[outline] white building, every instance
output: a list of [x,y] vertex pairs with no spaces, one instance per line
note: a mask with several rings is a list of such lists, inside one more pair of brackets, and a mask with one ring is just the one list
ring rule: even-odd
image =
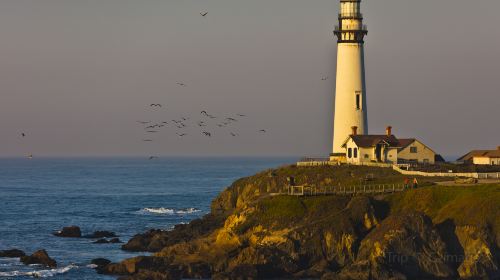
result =
[[361,135],[357,134],[357,127],[353,126],[351,134],[344,141],[342,145],[346,156],[345,161],[351,164],[370,163],[391,163],[389,164],[406,163],[435,164],[436,153],[431,149],[420,141],[416,139],[399,139],[392,134],[392,127],[387,127],[385,135]]
[[360,10],[361,0],[340,0],[340,5],[339,24],[334,32],[338,39],[335,103],[334,130],[332,160],[342,160],[345,156],[345,152],[343,147],[344,141],[349,135],[351,131],[351,127],[356,126],[360,135],[368,133],[365,76],[364,53],[364,38],[367,34],[366,28],[363,24],[363,17]]
[[469,163],[481,165],[500,165],[500,146],[495,150],[474,150],[459,158],[457,161],[467,163]]

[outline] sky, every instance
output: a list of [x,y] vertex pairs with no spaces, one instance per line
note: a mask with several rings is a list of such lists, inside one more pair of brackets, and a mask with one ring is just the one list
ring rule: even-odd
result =
[[[338,23],[338,0],[7,0],[0,2],[0,157],[23,156],[126,156],[165,155],[208,156],[327,156],[331,151],[336,61],[336,40],[331,32]],[[364,0],[361,7],[369,31],[365,47],[369,133],[380,134],[391,124],[396,137],[417,137],[440,154],[458,156],[477,148],[494,148],[500,144],[500,70],[500,31],[498,24],[499,0]],[[167,121],[190,117],[185,137],[177,137],[179,130],[170,124],[157,133],[147,133],[138,121]],[[205,128],[213,134],[207,138],[194,123],[204,118],[199,114],[203,110],[218,117]],[[217,121],[238,114],[245,114],[229,127],[218,128]],[[162,108],[150,108],[150,103],[162,103]],[[199,14],[203,11],[209,12],[205,18]]]

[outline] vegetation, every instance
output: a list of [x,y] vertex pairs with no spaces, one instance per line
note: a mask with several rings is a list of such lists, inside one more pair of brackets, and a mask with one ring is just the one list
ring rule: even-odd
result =
[[434,223],[438,224],[448,220],[453,220],[456,225],[476,225],[480,227],[491,227],[495,232],[500,233],[500,184],[488,184],[486,185],[480,185],[463,187],[459,186],[449,187],[444,186],[424,188],[396,194],[389,196],[384,200],[388,202],[392,213],[401,212],[408,210],[415,210],[424,212],[432,218]]

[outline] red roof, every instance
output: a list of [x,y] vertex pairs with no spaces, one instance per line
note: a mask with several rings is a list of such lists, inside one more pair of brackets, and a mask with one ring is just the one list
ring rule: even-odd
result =
[[377,144],[384,143],[390,147],[400,147],[400,145],[398,139],[393,135],[389,136],[385,135],[351,135],[350,138],[355,142],[358,147],[373,147],[377,145]]

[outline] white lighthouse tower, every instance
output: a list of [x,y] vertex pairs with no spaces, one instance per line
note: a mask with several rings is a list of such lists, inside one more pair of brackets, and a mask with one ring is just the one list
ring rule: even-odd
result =
[[339,23],[334,32],[338,39],[337,66],[334,125],[333,152],[331,156],[332,159],[341,159],[345,154],[345,150],[341,147],[343,143],[351,133],[353,127],[357,127],[357,133],[362,134],[367,134],[368,130],[366,98],[365,76],[364,53],[364,38],[367,34],[367,30],[363,23],[363,17],[360,11],[361,0],[340,0],[340,6]]

